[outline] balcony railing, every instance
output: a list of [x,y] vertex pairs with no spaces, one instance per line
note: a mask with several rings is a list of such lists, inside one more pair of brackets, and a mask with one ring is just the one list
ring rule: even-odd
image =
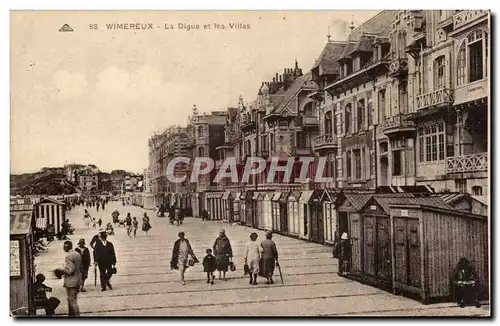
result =
[[396,132],[400,130],[402,130],[415,129],[415,125],[413,121],[407,119],[408,114],[401,114],[399,115],[390,117],[385,119],[380,125],[380,129],[385,133],[389,133]]
[[437,105],[448,104],[453,104],[453,91],[449,89],[445,88],[441,88],[441,89],[417,96],[417,109],[422,109],[433,106]]
[[306,116],[302,117],[302,125],[305,126],[319,126],[319,119],[316,117],[309,116]]
[[452,157],[448,157],[446,167],[446,173],[453,173],[476,172],[484,172],[488,171],[488,153],[479,153],[477,154],[465,155]]
[[483,16],[487,15],[488,11],[489,10],[462,10],[454,15],[453,18],[453,28],[456,29],[469,23]]
[[314,149],[325,146],[337,146],[337,138],[335,134],[324,134],[319,136],[314,139],[313,144]]

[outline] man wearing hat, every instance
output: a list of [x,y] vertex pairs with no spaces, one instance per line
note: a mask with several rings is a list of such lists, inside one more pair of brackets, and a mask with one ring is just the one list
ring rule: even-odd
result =
[[113,244],[109,241],[107,241],[107,233],[102,231],[99,235],[99,239],[96,243],[95,248],[94,262],[98,265],[99,269],[100,278],[101,284],[101,291],[106,291],[108,287],[111,291],[113,289],[109,281],[115,269],[116,261],[116,255],[115,250]]
[[78,247],[74,250],[82,255],[82,277],[81,292],[86,292],[85,288],[84,290],[84,285],[85,281],[88,277],[88,273],[90,266],[91,261],[90,260],[90,254],[89,250],[85,245],[85,241],[83,238],[78,241]]

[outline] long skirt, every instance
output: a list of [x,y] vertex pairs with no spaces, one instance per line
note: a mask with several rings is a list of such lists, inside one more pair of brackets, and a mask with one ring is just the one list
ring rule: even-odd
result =
[[273,258],[262,258],[260,261],[259,272],[259,276],[266,277],[272,277],[274,273],[275,265],[275,259]]
[[222,271],[226,272],[228,271],[229,261],[229,257],[224,255],[216,256],[217,267],[217,271]]

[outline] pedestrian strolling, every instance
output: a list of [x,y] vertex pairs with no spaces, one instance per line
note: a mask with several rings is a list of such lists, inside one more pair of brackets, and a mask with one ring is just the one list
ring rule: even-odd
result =
[[128,237],[131,237],[132,225],[132,219],[130,213],[127,213],[127,215],[125,221],[126,229]]
[[99,227],[100,229],[102,225],[102,220],[103,219],[99,218],[97,223]]
[[213,256],[212,251],[210,248],[206,250],[206,255],[203,260],[203,264],[204,272],[206,272],[207,278],[207,283],[215,284],[214,283],[214,281],[215,277],[214,272],[216,269],[216,265],[217,265],[215,256]]
[[209,220],[210,218],[209,219],[209,214],[207,210],[205,209],[204,208],[201,215],[202,217],[202,221]]
[[80,289],[82,277],[81,275],[82,261],[80,254],[73,250],[73,246],[71,241],[65,241],[63,247],[63,248],[66,253],[65,260],[65,264],[64,268],[59,268],[55,270],[55,274],[59,279],[62,275],[64,277],[64,281],[63,285],[66,289],[67,294],[68,310],[68,316],[79,316],[80,314],[77,298],[78,293]]
[[[198,262],[198,260],[195,256],[189,240],[185,238],[185,232],[179,232],[178,235],[179,238],[174,244],[171,262],[170,263],[171,269],[178,269],[180,273],[181,284],[184,285],[186,284],[185,279],[185,270],[191,265]],[[191,256],[191,263],[189,260],[189,256]]]
[[88,229],[90,228],[91,218],[90,214],[88,213],[87,209],[85,209],[84,220],[85,227]]
[[260,271],[260,275],[266,278],[267,280],[266,284],[274,284],[273,277],[275,266],[278,261],[278,253],[277,248],[275,243],[272,239],[272,232],[268,231],[266,234],[266,239],[261,242],[262,252],[261,266],[259,266]]
[[213,251],[217,261],[217,269],[219,272],[219,280],[223,280],[226,281],[226,273],[228,270],[230,259],[233,257],[231,244],[228,238],[224,229],[222,229],[219,234],[213,245]]
[[96,205],[97,213],[99,210],[100,204],[98,201]]
[[81,292],[86,292],[85,288],[84,287],[85,281],[88,277],[88,272],[91,264],[90,253],[88,249],[85,245],[85,241],[83,238],[78,241],[78,247],[74,250],[77,252],[82,256],[82,275]]
[[136,235],[138,227],[138,222],[136,218],[137,217],[133,217],[132,226],[133,224],[133,233],[135,239]]
[[341,238],[339,242],[339,256],[340,270],[340,274],[344,276],[348,274],[348,266],[350,258],[350,244],[349,240],[348,235],[345,231],[341,236]]
[[245,256],[244,261],[248,268],[250,280],[249,279],[249,284],[257,285],[257,277],[259,274],[259,265],[261,256],[262,248],[258,242],[256,241],[258,237],[257,233],[253,232],[250,236],[251,241],[247,243],[245,252]]
[[144,213],[142,228],[142,229],[148,236],[148,232],[151,228],[150,220],[146,213]]
[[113,288],[111,284],[110,285],[110,280],[112,276],[115,269],[116,261],[116,255],[114,247],[112,243],[107,240],[107,234],[104,232],[99,234],[99,239],[96,243],[95,248],[95,262],[98,266],[100,275],[101,287],[101,291],[106,291],[108,287],[111,291]]

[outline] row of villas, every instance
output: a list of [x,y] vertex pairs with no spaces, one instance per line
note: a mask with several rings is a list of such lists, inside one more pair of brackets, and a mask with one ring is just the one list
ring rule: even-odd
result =
[[[430,274],[415,275],[409,266],[433,262],[448,265],[431,267],[449,271],[461,255],[475,260],[482,277],[487,278],[488,263],[487,224],[489,184],[488,134],[490,61],[489,54],[490,15],[486,10],[385,10],[351,31],[345,41],[328,41],[311,69],[304,73],[298,62],[259,86],[255,99],[246,104],[241,95],[236,107],[201,115],[195,106],[186,128],[173,127],[149,141],[149,167],[155,205],[176,203],[182,207],[191,209],[193,216],[199,216],[202,209],[207,209],[213,219],[240,223],[319,243],[333,244],[337,235],[346,232],[350,235],[353,254],[351,265],[359,277],[375,284],[389,284],[393,290],[400,275],[400,289],[418,292],[424,302],[448,293],[446,287],[429,288]],[[215,171],[210,175],[200,176],[196,183],[169,184],[165,173],[169,159],[181,154],[192,158],[208,156],[217,161]],[[267,165],[263,172],[251,178],[248,183],[234,182],[227,178],[216,184],[212,180],[226,157],[235,157],[240,177],[248,157],[266,158]],[[314,183],[319,160],[309,163],[308,182],[298,183],[302,163],[299,157],[327,157],[327,165],[318,173],[331,178],[332,183]],[[273,183],[266,182],[273,157],[283,166],[289,157],[295,158],[290,178],[280,171]],[[433,229],[442,231],[447,242],[436,239],[422,254],[435,256],[416,257],[412,251],[430,243]],[[191,165],[179,165],[176,173],[190,175]],[[452,239],[474,238],[474,243],[460,244]],[[388,262],[394,260],[405,263],[400,269]]]

